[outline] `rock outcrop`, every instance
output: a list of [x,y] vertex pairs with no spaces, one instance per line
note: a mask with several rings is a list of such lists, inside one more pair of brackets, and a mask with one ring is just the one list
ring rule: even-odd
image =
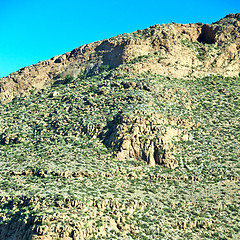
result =
[[175,148],[173,140],[178,141],[180,140],[185,141],[191,139],[191,135],[189,135],[188,131],[196,126],[191,122],[186,120],[176,119],[172,117],[167,118],[162,116],[161,114],[141,115],[140,113],[130,117],[122,115],[118,115],[108,126],[108,130],[101,136],[105,144],[117,151],[116,159],[120,160],[125,159],[145,160],[150,166],[154,166],[156,163],[172,169],[177,167],[178,163],[172,154],[175,152]]
[[24,68],[12,73],[8,76],[0,79],[0,102],[9,101],[16,97],[27,95],[32,91],[36,91],[49,85],[60,79],[64,79],[65,75],[71,75],[76,76],[82,73],[89,74],[100,71],[102,67],[107,66],[111,68],[115,68],[121,66],[122,70],[130,71],[134,73],[150,72],[178,78],[189,77],[199,77],[211,74],[218,74],[226,76],[238,76],[240,70],[239,61],[240,35],[240,27],[239,14],[231,14],[220,20],[210,25],[201,23],[191,24],[177,24],[173,23],[169,24],[155,25],[143,30],[139,30],[131,34],[125,34],[114,37],[110,39],[87,44],[66,53]]

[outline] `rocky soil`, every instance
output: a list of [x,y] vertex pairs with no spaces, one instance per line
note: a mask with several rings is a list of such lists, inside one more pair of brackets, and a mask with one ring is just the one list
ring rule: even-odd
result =
[[100,239],[240,239],[239,211],[240,197],[239,131],[240,111],[239,107],[240,85],[239,69],[240,65],[239,52],[240,14],[231,14],[210,25],[200,23],[192,24],[170,24],[156,25],[144,30],[85,45],[70,52],[19,70],[0,80],[0,239],[13,240],[33,239],[50,240],[63,239],[67,240]]

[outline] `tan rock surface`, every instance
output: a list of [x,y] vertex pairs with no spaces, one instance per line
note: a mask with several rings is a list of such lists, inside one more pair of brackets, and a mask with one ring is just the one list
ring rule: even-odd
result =
[[175,152],[175,147],[173,143],[173,139],[178,140],[188,140],[190,137],[187,132],[195,125],[193,123],[185,121],[181,122],[181,119],[165,118],[159,114],[153,114],[150,116],[138,116],[134,118],[123,116],[118,116],[111,124],[110,129],[103,138],[106,145],[117,149],[116,159],[126,159],[131,158],[137,160],[145,160],[150,166],[154,166],[156,164],[160,164],[173,169],[179,165],[170,152]]

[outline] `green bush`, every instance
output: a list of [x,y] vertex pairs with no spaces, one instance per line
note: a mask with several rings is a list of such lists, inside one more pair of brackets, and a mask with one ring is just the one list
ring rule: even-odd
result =
[[101,65],[99,68],[99,72],[104,72],[109,70],[110,66],[108,65]]
[[80,80],[82,80],[86,78],[86,74],[82,73],[78,73],[80,74],[76,77]]
[[73,81],[74,80],[74,76],[72,75],[66,75],[64,80],[64,84],[67,84]]

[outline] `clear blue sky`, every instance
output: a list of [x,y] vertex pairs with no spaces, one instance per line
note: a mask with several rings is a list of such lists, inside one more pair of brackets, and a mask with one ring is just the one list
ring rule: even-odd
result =
[[93,0],[84,1],[78,0],[4,0],[0,0],[0,78],[8,74],[21,68],[69,51],[84,44],[99,40],[108,38],[119,34],[132,32],[138,29],[143,29],[155,24],[167,23],[172,21],[178,23],[192,23],[196,22],[211,23],[220,19],[229,13],[235,13],[240,12],[240,0],[210,0],[194,1],[166,0],[162,1],[154,0],[110,0],[101,1]]

